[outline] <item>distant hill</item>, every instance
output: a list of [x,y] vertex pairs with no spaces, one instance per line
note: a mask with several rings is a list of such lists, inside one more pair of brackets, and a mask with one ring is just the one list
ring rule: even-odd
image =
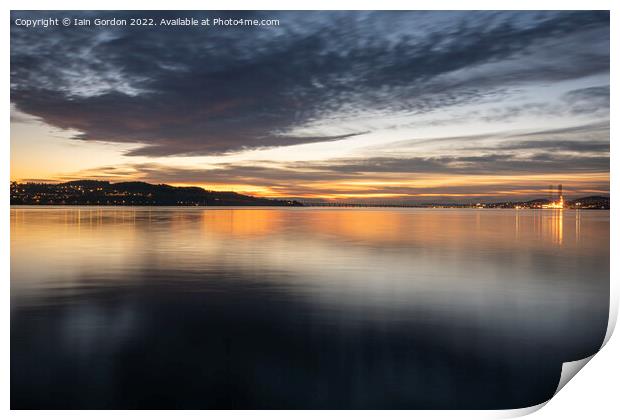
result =
[[[139,205],[162,206],[301,206],[305,204],[293,199],[278,200],[254,197],[228,191],[212,191],[197,187],[176,187],[165,184],[153,184],[137,181],[112,183],[108,181],[92,180],[76,180],[57,184],[39,183],[11,183],[11,193],[10,204],[15,205]],[[336,202],[310,202],[304,205],[311,206],[379,207],[387,206],[398,207],[439,207],[462,208],[476,207],[495,208],[541,208],[543,204],[549,203],[550,199],[542,198],[525,201],[513,201],[482,203],[453,203],[439,204],[435,203],[417,204],[379,204]],[[610,209],[610,198],[605,196],[588,196],[565,201],[565,208],[596,209]]]
[[605,196],[588,196],[575,199],[568,201],[569,206],[577,208],[591,208],[610,209],[610,198]]
[[303,206],[299,202],[292,200],[276,200],[254,197],[233,192],[219,191],[211,191],[198,187],[176,187],[164,184],[151,184],[144,182],[124,182],[112,183],[108,181],[88,180],[79,180],[56,184],[30,183],[11,183],[11,204],[82,205],[118,205],[193,206]]

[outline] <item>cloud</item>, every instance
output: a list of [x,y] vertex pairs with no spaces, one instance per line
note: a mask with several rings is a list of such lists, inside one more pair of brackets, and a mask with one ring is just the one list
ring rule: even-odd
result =
[[536,150],[570,152],[609,152],[610,148],[610,144],[606,141],[600,142],[595,142],[587,140],[583,141],[559,140],[529,140],[531,141],[526,141],[510,143],[504,145],[500,148],[515,150],[519,149],[526,150]]
[[605,172],[609,170],[609,156],[569,156],[550,153],[536,153],[525,156],[513,153],[488,153],[465,156],[445,156],[418,158],[395,158],[379,157],[362,160],[347,159],[316,166],[341,174],[395,173],[406,174],[442,174],[485,175],[536,174],[559,173]]
[[610,130],[610,124],[609,120],[605,120],[587,124],[542,130],[533,131],[529,130],[518,133],[512,133],[512,138],[534,138],[557,139],[561,140],[570,139],[578,139],[605,140],[609,140]]
[[557,174],[578,174],[607,173],[609,169],[609,156],[605,154],[594,155],[572,154],[560,154],[548,152],[537,152],[524,155],[520,153],[507,151],[499,153],[479,153],[461,156],[411,157],[406,158],[386,157],[333,159],[319,162],[314,161],[308,162],[299,161],[286,163],[266,161],[239,164],[233,163],[224,163],[205,168],[176,167],[167,165],[147,163],[122,165],[117,167],[100,167],[72,175],[71,178],[83,178],[93,174],[99,177],[109,178],[128,175],[153,182],[172,183],[264,185],[271,188],[278,187],[289,189],[298,185],[310,185],[314,182],[389,179],[396,183],[401,182],[405,184],[410,180],[420,176],[426,177],[430,175],[473,175],[512,176]]
[[[299,128],[321,126],[318,122],[335,115],[347,115],[369,109],[388,114],[399,112],[423,113],[449,106],[488,100],[511,88],[534,82],[552,82],[586,77],[609,72],[609,12],[515,12],[511,13],[343,12],[227,12],[231,16],[281,19],[278,27],[210,28],[65,28],[27,29],[11,25],[11,100],[18,109],[56,127],[78,131],[77,140],[114,142],[128,144],[127,154],[136,156],[215,155],[243,150],[337,140],[357,136],[365,130],[343,131],[328,127],[317,128],[310,134],[299,135]],[[567,93],[575,112],[594,112],[604,105],[604,92],[596,89]],[[148,12],[156,19],[191,15],[187,12]],[[131,18],[134,12],[104,12],[98,16]],[[42,12],[13,12],[12,16],[40,17]],[[202,12],[198,16],[227,14],[223,12]],[[75,16],[94,17],[92,11]],[[433,166],[431,161],[417,164]]]
[[[268,161],[240,164],[220,164],[206,169],[181,167],[144,163],[92,169],[92,176],[111,180],[138,179],[154,183],[186,184],[201,185],[208,189],[221,190],[230,185],[238,185],[237,191],[253,193],[257,188],[268,196],[310,199],[330,197],[359,202],[445,202],[449,201],[464,202],[513,198],[526,199],[546,196],[549,183],[564,183],[566,191],[571,197],[609,193],[609,159],[605,157],[558,157],[553,154],[538,153],[526,159],[508,153],[487,155],[474,155],[457,158],[447,156],[434,158],[398,158],[342,159],[323,162],[291,162],[284,165]],[[91,178],[89,171],[65,176],[65,180]],[[442,181],[429,183],[429,178]]]
[[580,89],[573,90],[566,93],[563,98],[564,100],[570,108],[570,112],[574,115],[602,113],[604,115],[609,113],[610,101],[610,96],[609,85],[604,86],[596,86]]
[[399,141],[367,148],[365,152],[371,154],[389,154],[394,155],[423,154],[428,156],[445,154],[448,148],[454,156],[471,154],[473,152],[483,153],[504,152],[508,151],[516,153],[528,150],[532,152],[572,152],[608,156],[610,145],[610,129],[609,120],[604,120],[591,123],[543,130],[529,129],[489,132],[482,132],[478,134],[446,137],[426,137]]

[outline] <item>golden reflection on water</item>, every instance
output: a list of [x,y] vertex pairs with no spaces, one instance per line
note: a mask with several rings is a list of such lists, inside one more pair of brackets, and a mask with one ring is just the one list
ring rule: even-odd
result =
[[548,230],[547,236],[551,238],[551,242],[558,245],[563,245],[564,226],[563,222],[564,218],[564,210],[560,209],[552,209],[549,215],[545,219],[545,229]]
[[279,231],[282,212],[269,210],[257,209],[248,211],[206,211],[202,212],[202,227],[205,232],[236,236],[254,236],[267,235],[271,233]]
[[579,245],[580,241],[592,239],[594,225],[590,222],[606,212],[588,212],[586,220],[589,229],[584,237],[582,210],[498,210],[394,209],[169,209],[138,208],[11,208],[12,244],[17,247],[22,241],[52,242],[67,246],[105,240],[135,237],[149,237],[165,231],[169,234],[181,233],[202,239],[228,237],[266,237],[271,238],[293,234],[317,240],[342,240],[376,245],[385,244],[422,243],[426,246],[432,245],[468,246],[493,243],[497,246],[564,246],[568,237],[573,246]]
[[[310,209],[248,208],[238,209],[132,208],[41,208],[15,207],[11,210],[11,257],[15,270],[30,271],[33,279],[47,264],[59,270],[74,271],[83,267],[137,265],[148,260],[149,264],[186,266],[224,263],[252,269],[258,265],[283,267],[326,266],[336,269],[346,263],[351,268],[358,259],[366,260],[377,252],[393,251],[397,255],[433,255],[421,261],[425,264],[437,264],[444,254],[461,255],[473,254],[476,258],[498,252],[546,253],[558,248],[575,255],[595,255],[608,253],[609,215],[608,211],[452,209]],[[412,262],[400,256],[395,262],[404,269]]]
[[515,239],[519,240],[520,222],[520,216],[521,214],[520,209],[516,209],[515,212]]
[[581,225],[581,210],[577,210],[575,213],[575,242],[579,242],[580,237]]
[[457,295],[462,312],[475,316],[482,307],[493,306],[510,294],[520,306],[533,301],[557,300],[557,284],[570,280],[582,288],[590,287],[578,281],[593,274],[605,280],[609,261],[609,211],[462,209],[307,209],[255,208],[251,209],[121,208],[38,208],[13,207],[11,211],[11,297],[48,296],[67,291],[149,282],[160,273],[173,273],[160,281],[204,281],[204,287],[223,278],[258,280],[305,297],[314,303],[336,307],[397,309],[409,306],[414,300],[431,312],[436,307],[455,309]]

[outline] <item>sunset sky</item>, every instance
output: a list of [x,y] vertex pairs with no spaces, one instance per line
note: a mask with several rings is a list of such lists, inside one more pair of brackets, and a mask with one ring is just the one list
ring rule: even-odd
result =
[[[562,183],[569,196],[609,194],[609,12],[124,12],[13,12],[11,30],[11,180],[52,182],[78,179],[135,180],[235,191],[263,196],[386,202],[470,201],[546,197],[549,185]],[[55,17],[126,18],[220,17],[278,19],[279,26],[247,27],[66,27],[30,28],[14,25],[15,18]]]

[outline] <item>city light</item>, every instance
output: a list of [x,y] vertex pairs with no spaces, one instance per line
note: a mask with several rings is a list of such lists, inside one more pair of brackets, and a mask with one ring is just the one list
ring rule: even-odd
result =
[[557,200],[553,200],[553,189],[551,185],[550,188],[551,196],[551,200],[548,204],[543,204],[542,207],[544,209],[564,209],[564,199],[562,191],[562,184],[558,184],[558,189]]

